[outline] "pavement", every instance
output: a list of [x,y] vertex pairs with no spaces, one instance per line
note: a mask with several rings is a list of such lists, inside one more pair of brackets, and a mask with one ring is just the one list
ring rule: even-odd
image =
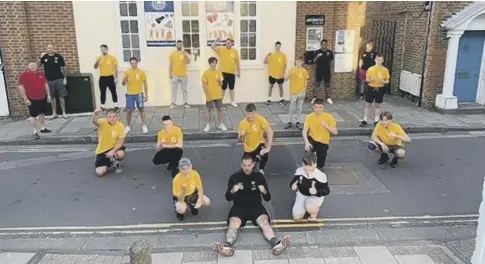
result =
[[[229,130],[224,132],[214,130],[208,134],[202,131],[205,125],[205,106],[194,106],[188,109],[180,107],[173,109],[166,107],[146,107],[149,131],[146,135],[141,133],[141,120],[138,114],[134,112],[132,130],[126,141],[135,143],[146,142],[154,142],[156,134],[161,127],[161,117],[168,114],[172,117],[176,124],[183,127],[185,135],[185,140],[208,140],[234,138],[237,127],[244,114],[245,104],[241,104],[237,107],[227,106],[223,108],[224,116],[224,122]],[[419,108],[407,100],[396,96],[387,96],[381,110],[387,110],[393,113],[396,121],[400,123],[410,133],[460,131],[485,130],[485,114],[469,115],[458,114],[450,115],[445,115]],[[0,145],[31,144],[73,144],[96,143],[97,139],[95,131],[92,125],[89,115],[75,115],[67,119],[60,118],[47,122],[47,127],[54,132],[49,135],[43,135],[43,140],[37,141],[31,139],[31,130],[28,123],[25,119],[16,121],[10,120],[0,121]],[[338,124],[340,136],[362,135],[370,135],[372,127],[359,128],[359,121],[362,117],[364,103],[360,101],[337,101],[332,105],[326,105],[328,111],[332,112],[336,119]],[[300,137],[301,133],[297,130],[283,130],[284,125],[289,121],[289,105],[282,105],[278,103],[274,103],[269,106],[263,103],[257,103],[257,109],[259,113],[265,116],[272,125],[277,137]],[[313,107],[308,103],[304,103],[302,121],[305,115],[311,112]],[[120,120],[125,121],[123,112]]]

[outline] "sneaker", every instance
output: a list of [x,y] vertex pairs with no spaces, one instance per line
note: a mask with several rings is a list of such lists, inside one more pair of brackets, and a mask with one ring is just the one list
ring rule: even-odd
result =
[[219,130],[223,131],[227,131],[227,127],[222,123],[221,123],[218,128],[219,128]]
[[292,128],[293,125],[292,122],[290,122],[286,124],[284,128],[284,129],[288,129]]
[[316,99],[316,97],[314,97],[311,101],[310,103],[313,104]]
[[65,119],[66,119],[70,118],[65,114],[64,114],[61,116]]
[[33,135],[33,139],[36,139],[37,140],[41,138],[39,134],[38,133],[34,133]]
[[327,103],[332,104],[333,104],[333,100],[332,102],[331,98],[327,98]]
[[116,105],[113,109],[118,112],[119,111],[119,107],[117,106]]
[[42,133],[51,133],[52,131],[46,128],[43,129],[39,131]]
[[266,106],[267,104],[268,106],[271,104],[271,100],[267,100],[266,102]]
[[287,235],[286,235],[273,247],[272,252],[275,255],[279,255],[285,251],[290,245],[291,243],[291,236]]
[[208,123],[203,130],[205,132],[209,132],[211,129],[211,127]]
[[231,106],[235,107],[239,107],[238,106],[235,102],[231,102]]
[[389,160],[389,156],[387,154],[383,153],[382,153],[379,160],[378,160],[377,164],[381,165],[382,164],[383,164]]
[[53,115],[49,117],[48,116],[48,120],[53,120],[58,118],[58,116],[57,115]]
[[297,129],[302,130],[303,129],[303,125],[299,122],[296,122],[296,125],[295,125]]
[[213,246],[213,250],[218,253],[224,256],[229,257],[233,256],[235,252],[234,248],[230,245],[227,243],[214,243]]
[[359,99],[359,100],[363,100],[364,98],[364,94],[360,94]]
[[360,124],[360,127],[364,127],[368,124],[367,121],[363,120],[362,120]]
[[171,109],[176,108],[176,104],[172,103],[171,105],[170,103],[169,109]]
[[142,131],[144,134],[148,133],[148,127],[145,125],[142,126]]
[[183,107],[186,108],[190,108],[190,106],[187,102],[183,104]]
[[283,99],[281,99],[280,102],[280,104],[286,105],[286,101]]
[[395,156],[394,156],[389,165],[390,165],[391,168],[396,168],[398,165],[398,158]]
[[132,129],[128,126],[126,126],[125,129],[125,134],[128,134],[131,130]]
[[182,214],[176,213],[176,216],[177,220],[182,221],[184,220],[184,215]]
[[195,208],[191,208],[190,211],[191,209],[191,214],[194,216],[198,215],[199,211],[199,210]]
[[122,171],[121,167],[120,166],[120,162],[113,157],[111,158],[110,159],[112,165],[110,166],[115,169],[115,173],[121,173]]

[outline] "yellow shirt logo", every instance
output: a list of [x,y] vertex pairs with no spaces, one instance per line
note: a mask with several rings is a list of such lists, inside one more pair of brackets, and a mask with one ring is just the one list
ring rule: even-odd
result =
[[181,54],[179,58],[182,60],[184,59],[184,55]]
[[175,143],[176,141],[177,143],[177,138],[174,136],[171,137],[171,142]]
[[232,52],[230,55],[231,58],[234,58],[235,56]]
[[139,74],[136,74],[135,77],[138,81],[140,78]]
[[112,131],[111,135],[112,133],[112,137],[117,137],[118,135],[119,134],[115,131]]
[[259,131],[258,126],[257,124],[253,124],[252,129],[254,132],[258,132]]
[[108,60],[107,59],[106,64],[110,65],[108,64],[111,64],[111,62],[112,61]]

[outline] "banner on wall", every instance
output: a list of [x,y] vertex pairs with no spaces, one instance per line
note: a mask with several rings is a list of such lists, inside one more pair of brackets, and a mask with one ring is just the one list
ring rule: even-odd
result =
[[214,40],[219,37],[220,39],[218,45],[223,45],[228,38],[234,39],[234,1],[207,1],[206,3],[207,45],[211,46]]
[[172,47],[176,45],[175,35],[174,10],[174,1],[144,1],[145,20],[146,36],[146,43],[148,47]]

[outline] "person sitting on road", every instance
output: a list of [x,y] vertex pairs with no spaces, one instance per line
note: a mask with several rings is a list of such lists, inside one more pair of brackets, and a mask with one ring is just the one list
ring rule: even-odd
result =
[[327,196],[330,192],[326,174],[316,168],[317,162],[317,158],[314,153],[305,153],[305,154],[302,160],[302,167],[298,168],[294,174],[294,178],[290,181],[289,185],[292,190],[296,192],[296,196],[292,211],[293,219],[296,220],[301,220],[307,216],[309,221],[315,221],[322,205],[324,201],[324,196]]
[[389,160],[389,153],[395,154],[390,163],[390,167],[394,168],[397,167],[399,159],[404,159],[405,153],[404,146],[403,142],[411,142],[411,140],[407,134],[404,131],[401,126],[393,121],[393,115],[388,111],[384,111],[386,112],[381,113],[379,118],[380,120],[374,129],[371,138],[372,141],[368,143],[368,148],[371,150],[376,150],[381,154],[377,164],[383,164]]
[[166,115],[162,117],[163,128],[158,132],[157,139],[156,152],[152,160],[154,165],[168,164],[167,169],[172,171],[172,179],[178,172],[178,164],[183,154],[183,133],[181,128],[173,125],[173,122],[170,116]]
[[108,110],[105,118],[99,118],[99,114],[103,111],[101,109],[97,109],[93,112],[92,119],[92,123],[97,127],[98,135],[98,144],[95,152],[96,156],[95,165],[96,174],[101,177],[105,175],[110,168],[114,168],[117,174],[121,172],[120,164],[119,162],[125,158],[125,127],[119,120],[117,111],[113,109]]
[[198,172],[192,169],[192,162],[187,158],[182,158],[178,164],[180,171],[173,179],[172,184],[173,200],[177,219],[181,221],[184,220],[184,215],[189,208],[193,216],[197,215],[199,209],[203,206],[209,206],[211,201],[204,193],[201,178]]
[[262,203],[262,198],[267,202],[271,201],[271,196],[265,176],[258,171],[254,171],[255,161],[251,155],[246,154],[242,157],[241,164],[242,169],[237,171],[230,176],[225,194],[226,200],[234,202],[227,217],[228,229],[225,243],[213,243],[213,250],[225,256],[233,256],[235,252],[234,248],[234,244],[237,238],[239,229],[245,226],[249,219],[255,226],[259,226],[265,238],[271,245],[273,254],[278,255],[285,251],[289,246],[292,238],[288,235],[279,240],[276,236],[270,224],[270,220],[268,212]]

